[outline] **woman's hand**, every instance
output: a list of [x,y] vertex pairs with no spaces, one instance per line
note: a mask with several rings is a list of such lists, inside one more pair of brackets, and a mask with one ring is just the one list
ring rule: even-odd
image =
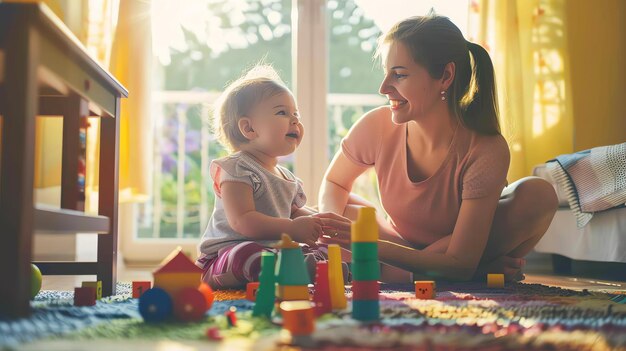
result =
[[306,244],[312,247],[316,247],[315,243],[323,233],[323,223],[322,219],[316,217],[312,216],[303,216],[293,219],[289,227],[288,233],[294,241]]
[[338,244],[343,247],[349,248],[350,244],[351,228],[352,221],[345,217],[329,212],[324,213],[319,213],[311,216],[321,219],[323,226],[323,233],[319,240],[324,243],[329,244]]
[[499,273],[504,274],[506,281],[511,282],[520,281],[525,278],[522,273],[522,269],[527,261],[522,258],[518,258],[507,256],[501,256],[487,263],[481,263],[474,274],[474,279],[484,280],[487,274],[494,273]]

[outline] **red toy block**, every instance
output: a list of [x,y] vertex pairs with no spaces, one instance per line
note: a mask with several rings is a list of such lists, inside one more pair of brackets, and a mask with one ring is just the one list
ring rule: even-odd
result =
[[225,312],[225,316],[226,316],[229,327],[235,327],[237,324],[236,309],[237,311],[236,307],[232,306],[231,306],[227,312]]
[[197,289],[191,288],[183,288],[176,296],[174,300],[174,315],[178,320],[188,322],[193,322],[201,320],[204,316],[207,309],[207,301],[203,293]]
[[223,338],[220,332],[219,328],[215,327],[209,327],[206,332],[206,335],[209,340],[211,340],[218,341],[223,339]]
[[151,288],[151,282],[149,281],[133,281],[132,284],[132,298],[138,298],[146,291]]
[[247,284],[246,291],[246,299],[250,301],[256,301],[256,295],[259,288],[259,282],[250,282]]
[[78,287],[74,289],[74,306],[91,306],[95,305],[96,301],[96,290],[92,287]]
[[332,306],[329,282],[328,271],[328,262],[321,261],[316,263],[316,267],[315,290],[313,296],[313,301],[315,305],[314,309],[316,316],[320,316],[326,313],[332,312]]
[[378,281],[374,280],[370,281],[352,281],[352,294],[353,292],[352,300],[379,300],[379,294],[380,286]]

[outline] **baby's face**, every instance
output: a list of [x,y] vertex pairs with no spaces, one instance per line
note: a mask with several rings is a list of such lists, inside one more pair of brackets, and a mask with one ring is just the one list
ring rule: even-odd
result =
[[304,128],[300,121],[299,114],[295,100],[290,92],[286,92],[269,97],[258,103],[252,110],[250,114],[253,128],[258,137],[252,141],[253,145],[265,153],[272,156],[277,157],[287,155],[293,153],[302,140],[304,133]]

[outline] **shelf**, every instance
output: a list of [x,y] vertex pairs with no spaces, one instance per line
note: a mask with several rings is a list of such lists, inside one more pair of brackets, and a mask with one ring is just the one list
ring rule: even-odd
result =
[[108,234],[110,227],[109,217],[97,215],[88,215],[82,212],[78,211],[63,209],[37,204],[35,207],[35,233],[40,234],[79,233]]

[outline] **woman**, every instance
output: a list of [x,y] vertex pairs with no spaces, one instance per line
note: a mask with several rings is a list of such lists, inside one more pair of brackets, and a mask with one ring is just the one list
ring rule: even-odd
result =
[[[466,41],[459,30],[449,19],[440,16],[412,17],[398,23],[381,38],[378,53],[382,56],[385,76],[379,92],[388,97],[390,104],[369,112],[356,123],[345,138],[327,171],[320,192],[320,211],[337,213],[355,219],[357,207],[372,205],[350,192],[354,180],[369,168],[374,166],[377,176],[382,204],[388,215],[388,221],[379,216],[380,235],[379,254],[381,262],[407,271],[450,279],[465,280],[497,272],[504,273],[507,280],[520,280],[524,257],[542,237],[551,222],[558,204],[555,192],[550,183],[535,177],[523,178],[506,187],[509,158],[508,145],[500,133],[493,68],[489,55],[481,46]],[[335,238],[323,240],[349,248],[349,233],[343,230]],[[383,276],[391,280],[393,270],[383,269]]]

